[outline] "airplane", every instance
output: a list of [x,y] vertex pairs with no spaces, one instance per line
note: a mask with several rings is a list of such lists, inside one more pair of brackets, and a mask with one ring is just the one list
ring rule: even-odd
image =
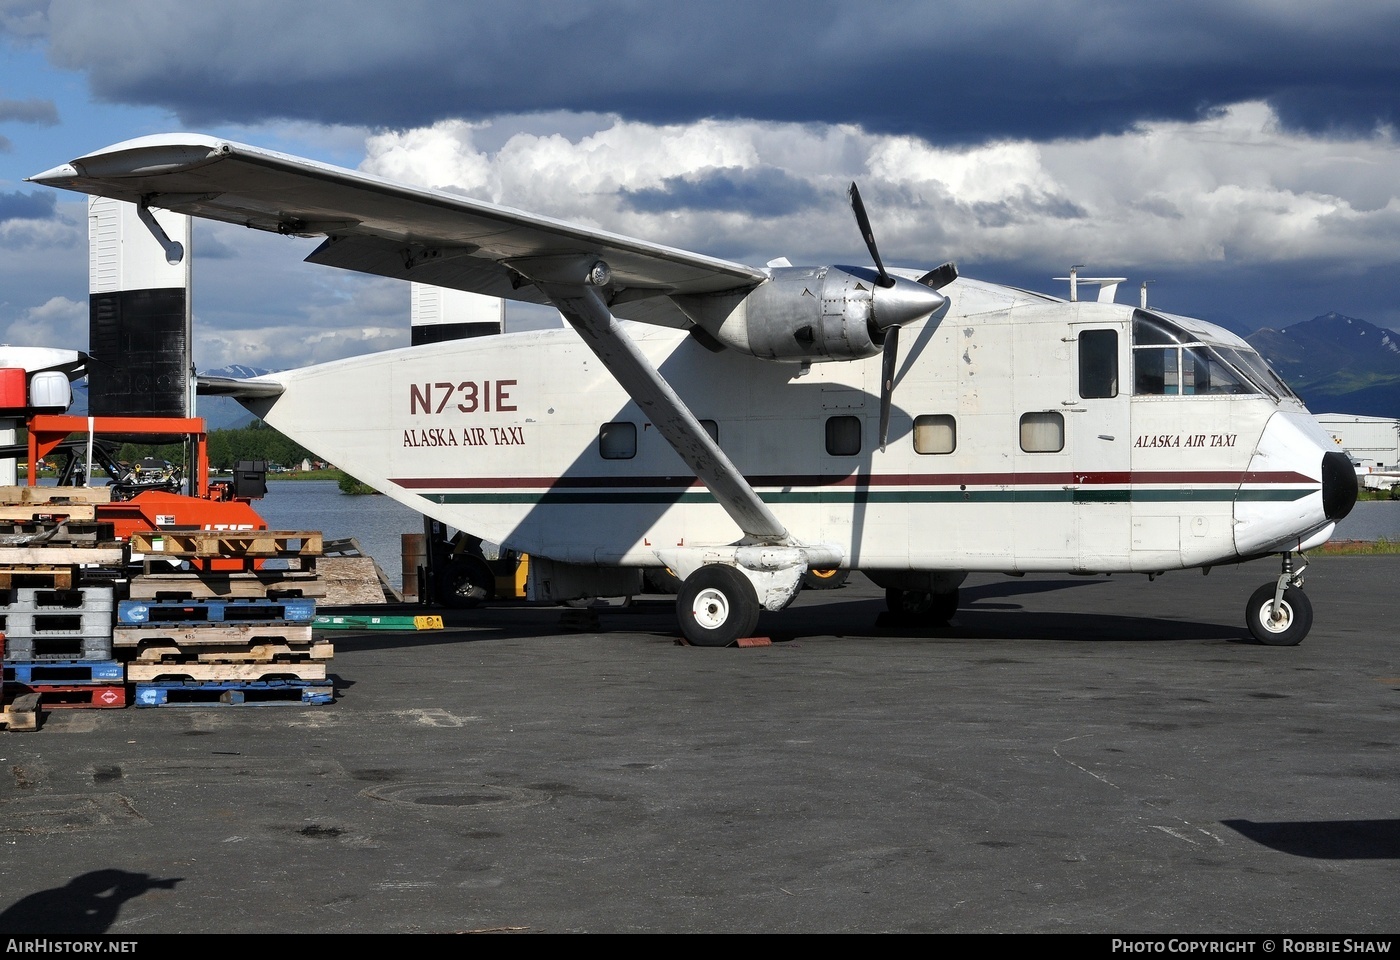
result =
[[1324,544],[1358,497],[1355,470],[1290,388],[1242,338],[1211,323],[1140,306],[1058,297],[961,277],[952,261],[929,270],[885,267],[857,184],[847,197],[872,265],[746,265],[205,135],[176,132],[120,142],[29,178],[31,182],[134,203],[173,263],[184,253],[147,214],[153,207],[280,234],[325,238],[307,262],[557,307],[568,326],[397,349],[232,382],[200,377],[201,393],[225,393],[318,455],[428,517],[530,557],[529,598],[547,602],[636,595],[643,570],[666,567],[679,581],[675,612],[690,645],[726,647],[752,637],[761,611],[783,611],[811,569],[859,571],[885,591],[889,613],[908,625],[937,628],[954,616],[969,573],[1161,574],[1279,556],[1281,569],[1246,600],[1245,621],[1257,642],[1285,647],[1302,641],[1314,619],[1303,585],[1304,552]]

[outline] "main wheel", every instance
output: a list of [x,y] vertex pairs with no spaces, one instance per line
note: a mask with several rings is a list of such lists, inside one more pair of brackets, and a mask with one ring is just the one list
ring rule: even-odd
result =
[[840,567],[808,569],[803,575],[802,581],[804,589],[834,589],[843,585],[848,577],[849,571]]
[[693,646],[724,647],[743,637],[750,636],[757,623],[761,608],[754,588],[748,579],[734,567],[723,564],[706,564],[695,571],[683,582],[677,597],[677,613],[683,634]]
[[667,567],[649,568],[644,571],[643,578],[644,585],[650,593],[675,595],[679,593],[681,583],[681,579]]
[[908,590],[889,588],[886,592],[887,609],[899,621],[909,624],[925,626],[945,626],[959,607],[960,595],[958,588],[945,592],[934,593],[926,591]]
[[437,599],[445,606],[462,609],[473,608],[491,600],[495,595],[495,576],[485,562],[477,556],[465,555],[450,558],[437,577]]
[[960,604],[960,593],[959,588],[954,588],[950,591],[936,593],[932,595],[928,622],[937,625],[946,625],[955,614]]
[[1306,594],[1299,588],[1291,586],[1285,589],[1276,616],[1271,618],[1271,611],[1276,590],[1276,583],[1265,583],[1251,595],[1246,611],[1246,621],[1251,633],[1260,644],[1286,646],[1299,644],[1309,631],[1313,617],[1311,604]]

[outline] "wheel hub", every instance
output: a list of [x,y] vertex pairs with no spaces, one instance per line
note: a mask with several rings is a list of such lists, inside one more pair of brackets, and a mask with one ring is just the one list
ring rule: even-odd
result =
[[698,594],[692,607],[696,622],[707,629],[716,629],[724,624],[728,620],[729,614],[728,600],[722,592],[714,589],[705,589]]

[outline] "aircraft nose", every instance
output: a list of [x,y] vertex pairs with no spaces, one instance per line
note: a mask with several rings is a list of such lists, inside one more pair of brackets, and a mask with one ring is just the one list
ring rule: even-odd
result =
[[915,281],[897,276],[894,285],[887,287],[876,287],[873,292],[872,323],[878,331],[901,326],[927,317],[941,309],[947,301],[946,296],[936,290]]
[[1322,486],[1322,496],[1325,515],[1329,520],[1338,521],[1344,518],[1350,513],[1358,498],[1358,484],[1355,470],[1348,458],[1340,452],[1331,451],[1324,453],[1321,466]]

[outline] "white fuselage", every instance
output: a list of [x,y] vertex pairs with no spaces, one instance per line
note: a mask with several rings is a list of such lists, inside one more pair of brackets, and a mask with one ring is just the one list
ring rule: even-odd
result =
[[[837,545],[851,568],[872,570],[1142,572],[1201,566],[1295,548],[1331,533],[1321,496],[1321,458],[1332,442],[1299,402],[1262,393],[1133,395],[1132,307],[1068,302],[961,279],[946,289],[953,305],[942,319],[909,325],[902,333],[887,448],[878,447],[881,359],[801,365],[763,360],[732,350],[712,352],[681,330],[627,323],[626,331],[699,419],[714,426],[721,447],[792,534],[803,542]],[[573,330],[562,328],[413,347],[274,375],[286,388],[281,398],[248,402],[267,422],[358,478],[444,523],[521,552],[579,564],[656,566],[658,549],[734,543],[742,533]],[[1085,330],[1114,331],[1113,396],[1082,397],[1080,337]],[[1244,343],[1223,330],[1192,321],[1227,341]]]

